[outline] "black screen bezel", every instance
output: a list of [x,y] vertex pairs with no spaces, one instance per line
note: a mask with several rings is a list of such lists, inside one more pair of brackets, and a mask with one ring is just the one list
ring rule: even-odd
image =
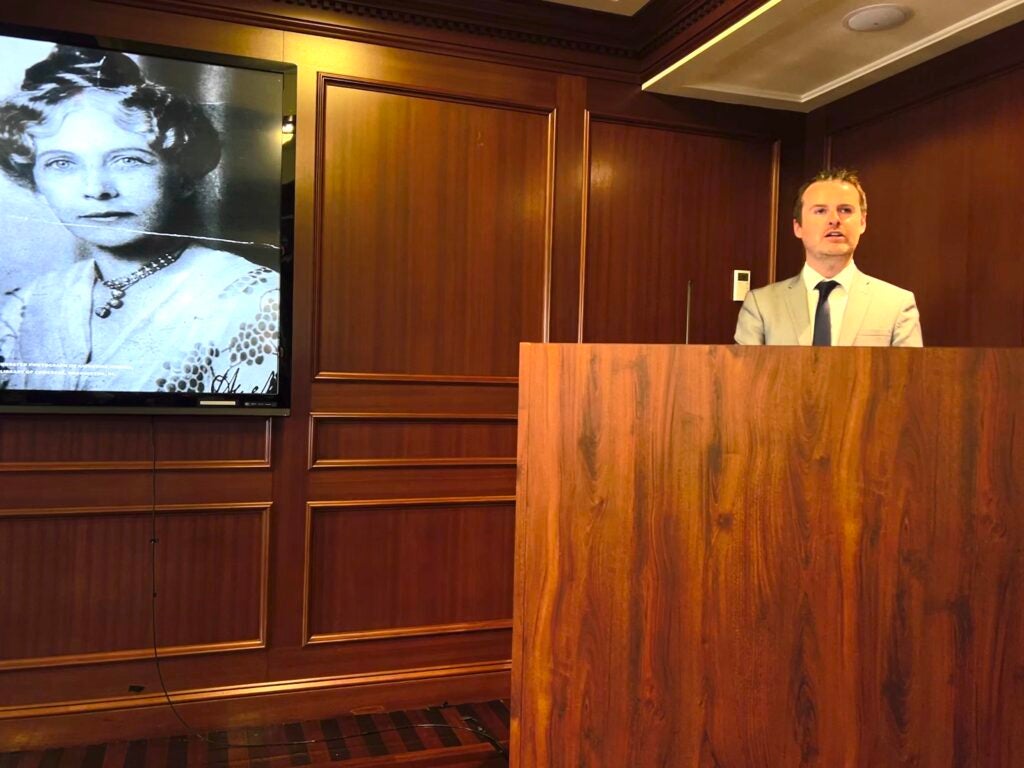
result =
[[[281,145],[280,294],[278,391],[274,394],[240,393],[223,394],[158,392],[78,391],[0,389],[0,413],[50,413],[189,414],[286,415],[290,412],[292,380],[292,330],[294,235],[295,134]],[[100,36],[31,27],[0,22],[0,36],[63,44],[233,68],[271,72],[282,75],[282,126],[287,121],[297,130],[295,118],[297,67],[290,63]]]

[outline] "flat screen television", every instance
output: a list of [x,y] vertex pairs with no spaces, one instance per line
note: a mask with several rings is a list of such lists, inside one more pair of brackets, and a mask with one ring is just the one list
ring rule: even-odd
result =
[[5,240],[0,255],[0,411],[139,411],[284,414],[289,406],[294,189],[295,67],[287,64],[0,24],[0,219]]

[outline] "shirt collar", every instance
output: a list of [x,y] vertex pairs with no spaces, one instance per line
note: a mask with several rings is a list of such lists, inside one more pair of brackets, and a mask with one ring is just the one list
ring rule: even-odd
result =
[[859,271],[852,258],[849,263],[837,274],[831,278],[826,278],[816,271],[810,265],[805,262],[801,273],[801,277],[808,293],[814,293],[819,282],[829,279],[835,280],[848,294]]

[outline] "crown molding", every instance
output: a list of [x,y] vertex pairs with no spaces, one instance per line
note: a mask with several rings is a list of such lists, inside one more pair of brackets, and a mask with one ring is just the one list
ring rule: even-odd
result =
[[641,83],[662,62],[698,45],[732,21],[760,5],[763,0],[653,0],[634,15],[626,17],[537,0],[443,0],[99,0],[108,4],[129,6],[377,44],[521,65],[526,58],[534,68]]

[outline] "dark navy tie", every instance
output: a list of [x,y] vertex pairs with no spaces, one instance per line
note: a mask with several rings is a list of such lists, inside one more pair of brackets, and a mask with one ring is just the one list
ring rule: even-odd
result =
[[812,346],[832,346],[830,310],[828,298],[833,289],[839,285],[833,280],[825,280],[818,283],[814,289],[820,291],[815,315]]

